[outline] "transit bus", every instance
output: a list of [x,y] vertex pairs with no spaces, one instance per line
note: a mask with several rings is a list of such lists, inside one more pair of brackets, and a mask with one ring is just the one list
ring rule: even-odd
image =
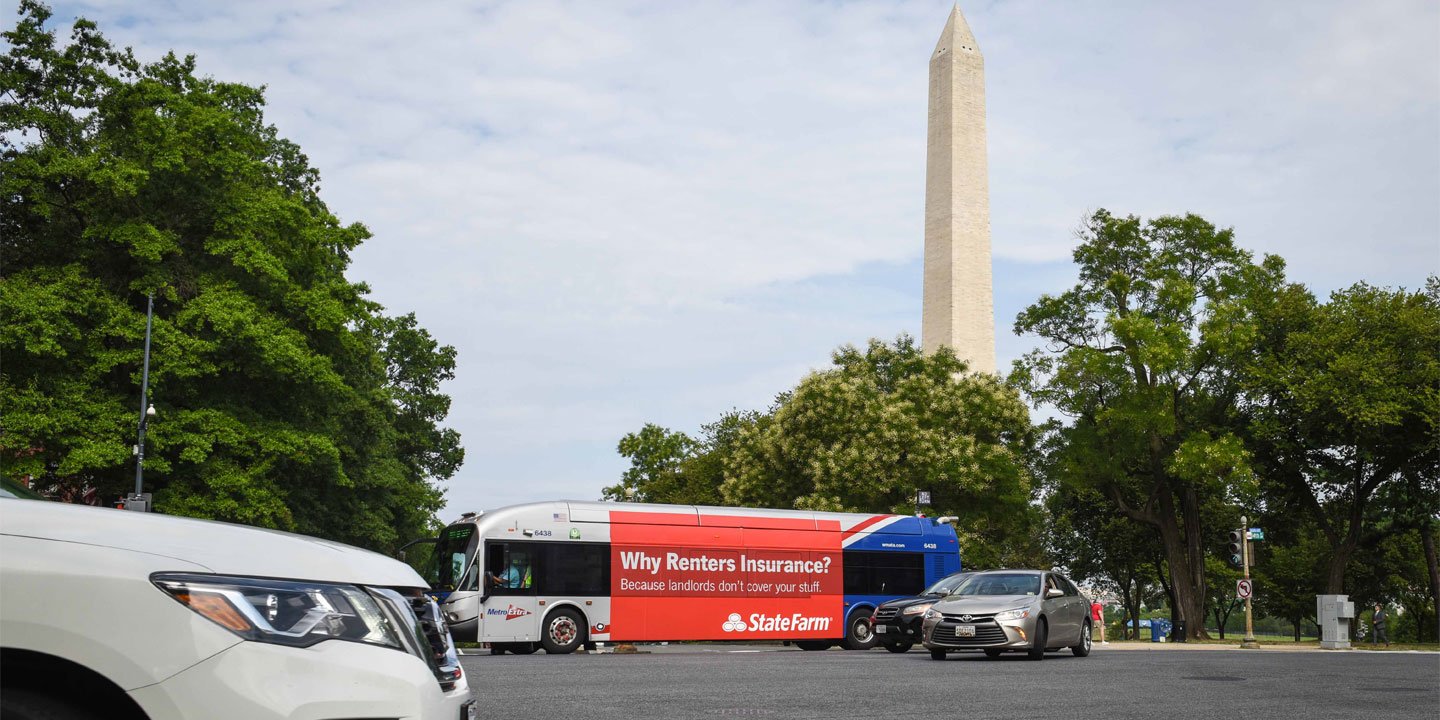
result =
[[949,518],[651,504],[559,501],[518,505],[481,513],[467,513],[435,538],[416,542],[435,545],[424,569],[456,641],[488,642],[493,652],[531,653],[542,647],[549,653],[569,653],[597,642],[783,640],[807,650],[823,650],[837,643],[849,649],[868,649],[876,643],[868,618],[879,602],[917,593],[934,581],[961,569],[958,541]]

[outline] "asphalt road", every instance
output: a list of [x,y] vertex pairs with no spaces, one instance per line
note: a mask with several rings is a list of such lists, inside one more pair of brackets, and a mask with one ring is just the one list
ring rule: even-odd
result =
[[513,720],[532,718],[831,718],[1128,718],[1363,719],[1440,717],[1440,655],[1429,653],[1143,650],[1098,648],[1086,659],[1063,652],[1034,663],[1013,655],[991,660],[977,653],[956,654],[940,663],[918,648],[900,656],[882,650],[807,652],[771,646],[749,647],[719,644],[673,646],[635,655],[608,654],[468,656],[461,658],[478,701],[480,717]]

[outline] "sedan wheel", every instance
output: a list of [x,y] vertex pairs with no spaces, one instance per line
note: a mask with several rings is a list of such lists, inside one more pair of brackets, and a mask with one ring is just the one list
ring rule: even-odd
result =
[[1083,626],[1080,642],[1076,645],[1070,648],[1073,654],[1078,657],[1086,657],[1090,653],[1092,646],[1092,627],[1091,622],[1087,620]]
[[1027,656],[1029,660],[1043,660],[1048,640],[1048,629],[1046,619],[1041,616],[1037,622],[1032,648],[1028,651]]

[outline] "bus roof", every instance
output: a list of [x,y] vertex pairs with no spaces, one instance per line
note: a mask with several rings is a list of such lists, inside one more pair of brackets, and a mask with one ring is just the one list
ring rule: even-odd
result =
[[[575,523],[608,523],[612,521],[611,513],[622,513],[631,521],[651,524],[732,527],[804,529],[804,524],[813,522],[812,529],[825,529],[829,523],[838,523],[838,529],[847,530],[875,522],[879,519],[887,520],[884,531],[889,534],[922,535],[941,527],[934,519],[881,513],[847,513],[757,508],[559,500],[515,505],[488,511],[458,521],[502,525],[512,522],[534,522],[541,519]],[[796,528],[796,520],[803,524]]]

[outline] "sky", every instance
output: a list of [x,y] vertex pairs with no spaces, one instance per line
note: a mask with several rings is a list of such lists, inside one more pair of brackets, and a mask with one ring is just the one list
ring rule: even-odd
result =
[[[268,120],[301,146],[322,175],[322,197],[343,222],[364,222],[375,235],[354,253],[351,271],[392,314],[414,312],[437,339],[459,350],[448,425],[461,432],[467,462],[449,482],[442,519],[525,501],[597,498],[628,466],[615,450],[619,438],[649,422],[691,433],[731,408],[763,409],[844,344],[920,333],[927,63],[952,6],[942,1],[625,2],[163,1],[55,3],[55,23],[83,16],[148,62],[169,50],[196,55],[201,73],[267,88]],[[1240,246],[1286,258],[1290,276],[1322,295],[1358,282],[1414,289],[1440,270],[1440,4],[1430,0],[1239,2],[971,0],[960,4],[985,56],[997,352],[1001,369],[1036,344],[1012,331],[1015,315],[1043,293],[1060,293],[1072,284],[1075,229],[1095,209],[1144,216],[1193,212],[1234,230]]]

